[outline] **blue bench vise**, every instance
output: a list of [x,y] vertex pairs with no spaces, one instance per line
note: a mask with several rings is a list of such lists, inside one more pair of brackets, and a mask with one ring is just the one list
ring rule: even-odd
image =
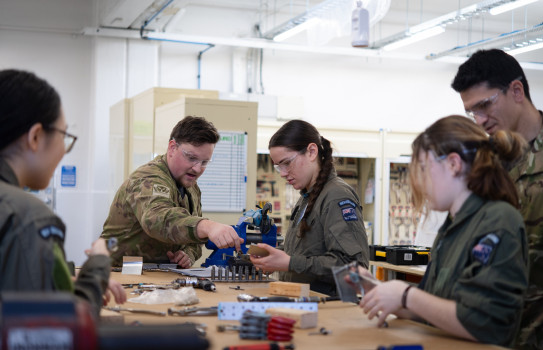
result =
[[[219,249],[213,242],[209,241],[205,245],[207,249],[214,250],[202,265],[203,267],[214,266],[213,265],[226,267],[229,266],[229,259],[233,259],[235,255],[246,254],[250,244],[265,243],[273,247],[277,247],[277,228],[272,219],[268,216],[268,212],[271,212],[271,205],[268,201],[263,207],[256,210],[250,210],[244,213],[237,225],[232,226],[238,234],[244,241],[241,245],[241,252],[235,252],[235,247],[232,247]],[[247,232],[247,228],[256,232]],[[247,222],[251,220],[253,222]]]

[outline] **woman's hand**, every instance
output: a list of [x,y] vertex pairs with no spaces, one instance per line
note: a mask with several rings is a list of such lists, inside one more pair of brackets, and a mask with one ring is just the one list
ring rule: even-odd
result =
[[112,294],[117,304],[123,304],[126,302],[127,298],[125,290],[122,285],[118,282],[112,279],[109,279],[108,286],[104,294],[104,305],[106,305],[110,302],[111,298]]
[[397,280],[393,280],[388,282],[379,284],[374,287],[364,295],[360,303],[360,306],[367,315],[370,320],[377,315],[378,319],[378,325],[379,327],[383,325],[387,316],[392,313],[395,313],[402,309],[401,301],[403,293],[408,286],[407,283]]
[[266,250],[269,254],[268,256],[262,257],[252,255],[250,258],[254,266],[261,270],[265,272],[284,271],[288,271],[288,268],[290,260],[290,256],[285,253],[284,251],[274,248],[267,244],[259,243],[257,246]]
[[97,255],[103,255],[110,256],[109,251],[107,248],[106,241],[102,238],[100,238],[94,242],[93,243],[90,249],[85,250],[85,254],[88,256]]

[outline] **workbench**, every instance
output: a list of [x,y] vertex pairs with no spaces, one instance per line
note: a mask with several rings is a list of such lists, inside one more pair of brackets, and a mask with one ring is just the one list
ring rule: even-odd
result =
[[[318,327],[309,329],[295,328],[292,341],[284,344],[294,344],[297,350],[336,349],[374,350],[380,345],[386,346],[406,344],[421,344],[424,348],[433,350],[461,348],[462,350],[479,349],[503,349],[496,346],[478,344],[453,337],[433,327],[411,321],[396,319],[393,315],[388,318],[388,328],[377,328],[375,319],[370,321],[357,304],[332,301],[318,305]],[[207,337],[211,344],[210,350],[221,350],[227,346],[261,343],[269,343],[269,341],[240,339],[237,331],[217,332],[217,324],[239,325],[239,321],[228,321],[218,320],[217,316],[160,316],[123,312],[124,324],[130,324],[137,320],[143,324],[178,324],[188,322],[203,323],[207,325]],[[193,306],[203,307],[217,306],[219,302],[237,302],[237,294],[246,293],[261,297],[268,296],[268,283],[258,282],[259,283],[216,282],[217,292],[209,292],[199,289],[195,289],[201,303]],[[122,283],[168,283],[182,276],[172,272],[152,272],[144,271],[143,275],[124,275],[113,271],[110,277]],[[171,307],[180,309],[184,307],[171,304],[149,305],[128,302],[123,307],[165,311]],[[323,326],[332,333],[326,335],[309,335],[309,333],[317,332]],[[107,316],[114,311],[102,310],[103,322],[107,322]],[[128,299],[137,296],[128,293]],[[115,302],[111,301],[108,306],[115,306]],[[127,288],[125,292],[130,293],[133,289]],[[231,289],[239,286],[242,290]],[[312,295],[320,295],[311,291]]]

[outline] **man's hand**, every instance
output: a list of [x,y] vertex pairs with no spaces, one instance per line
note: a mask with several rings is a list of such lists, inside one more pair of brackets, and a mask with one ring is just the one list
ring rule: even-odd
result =
[[112,279],[109,279],[108,286],[104,294],[104,305],[107,305],[111,299],[112,294],[117,304],[123,304],[126,302],[127,298],[125,290],[122,285],[118,282]]
[[288,267],[290,262],[290,256],[283,251],[270,246],[270,245],[262,243],[258,243],[257,246],[266,250],[269,252],[269,255],[264,257],[252,256],[250,258],[254,266],[261,270],[265,272],[284,271],[288,271]]
[[192,266],[192,262],[188,254],[181,250],[178,251],[174,253],[170,251],[167,252],[167,255],[171,263],[175,263],[185,269],[189,268]]
[[241,251],[241,244],[245,241],[239,237],[237,233],[232,226],[219,223],[208,220],[201,220],[197,226],[197,233],[198,237],[203,238],[207,238],[215,244],[219,249],[231,247],[235,247],[235,251]]

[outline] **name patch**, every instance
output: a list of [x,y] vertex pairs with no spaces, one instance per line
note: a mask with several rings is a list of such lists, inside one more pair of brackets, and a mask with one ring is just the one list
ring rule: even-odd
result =
[[62,240],[64,240],[64,232],[59,228],[53,225],[49,225],[42,228],[38,231],[41,237],[45,239],[47,239],[51,237],[51,236],[56,237],[57,237]]
[[170,190],[168,187],[161,185],[157,184],[153,184],[153,196],[160,196],[168,198],[170,197]]
[[346,199],[341,201],[337,204],[341,207],[346,206],[344,205],[349,205],[353,207],[354,207],[358,206],[352,201],[348,199]]
[[472,251],[472,255],[474,259],[480,262],[484,265],[488,263],[491,254],[494,248],[499,244],[500,240],[498,236],[493,233],[490,233],[485,236],[473,247]]

